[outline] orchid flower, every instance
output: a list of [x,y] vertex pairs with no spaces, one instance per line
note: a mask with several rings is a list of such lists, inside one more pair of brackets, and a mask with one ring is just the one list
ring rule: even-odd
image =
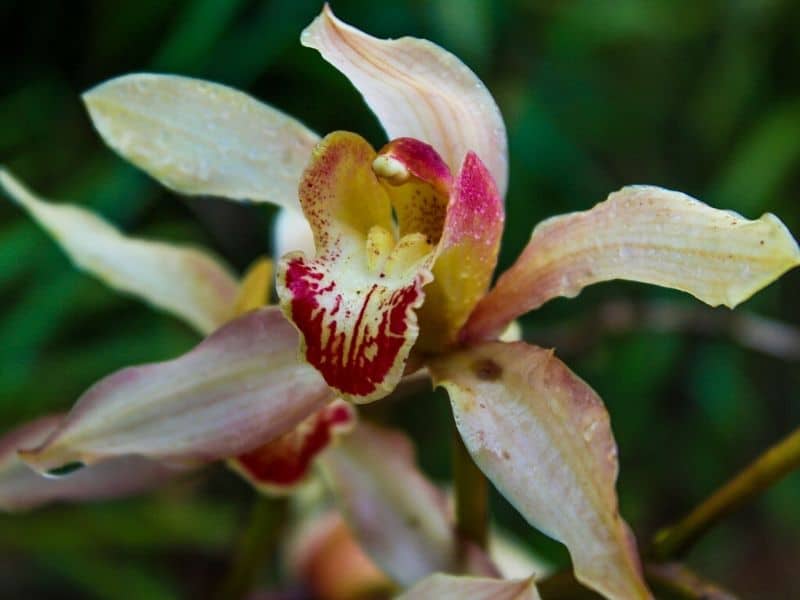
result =
[[[311,586],[315,597],[324,600],[347,600],[355,598],[388,597],[393,590],[392,582],[385,576],[362,550],[339,515],[331,511],[304,523],[292,544],[289,560],[291,570]],[[462,600],[494,600],[505,598],[512,600],[538,600],[539,596],[533,578],[509,580],[486,576],[455,576],[438,573],[423,578],[398,598],[405,600],[447,599]]]
[[[203,334],[267,304],[272,288],[272,263],[267,259],[257,259],[240,281],[236,281],[221,262],[201,250],[127,237],[96,216],[77,206],[48,204],[34,195],[8,173],[0,169],[0,186],[58,239],[73,261],[111,286],[133,294],[162,309],[174,313]],[[251,411],[261,411],[259,394],[269,390],[257,359],[275,355],[277,338],[284,334],[293,352],[297,337],[275,308],[265,309],[216,332],[202,344],[167,368],[166,364],[129,368],[103,381],[124,402],[133,389],[142,389],[150,403],[160,397],[152,390],[169,382],[160,392],[166,395],[187,382],[176,373],[192,369],[203,370],[216,363],[217,370],[207,379],[195,378],[207,393],[217,393],[229,403],[244,403],[230,417],[237,419]],[[64,419],[64,415],[53,415],[22,426],[0,440],[0,506],[10,510],[28,508],[59,499],[103,497],[122,495],[162,483],[203,460],[187,461],[185,453],[173,468],[154,468],[159,463],[141,458],[133,459],[120,451],[120,458],[83,469],[78,477],[45,480],[31,472],[18,457],[16,450],[34,447],[46,441]],[[268,433],[262,437],[269,442],[253,449],[251,439],[244,437],[244,453],[229,459],[228,465],[259,488],[274,494],[288,493],[308,475],[314,457],[355,424],[355,412],[351,405],[334,400],[324,384],[312,371],[297,365],[299,379],[308,379],[304,407],[317,405],[318,410],[310,415],[285,412],[295,426],[289,429],[278,421],[278,436]],[[174,433],[191,434],[179,420],[175,430],[164,430],[162,439],[177,442]],[[225,381],[231,375],[239,386],[213,390],[213,380]],[[257,429],[237,428],[242,435],[263,436]],[[255,421],[261,427],[270,424],[268,418]],[[268,327],[265,323],[277,319],[279,327]],[[182,394],[196,393],[199,388],[188,388]],[[117,463],[125,464],[125,471],[112,466]],[[257,372],[248,374],[247,369],[255,366]],[[218,358],[223,352],[228,364]],[[94,388],[80,401],[92,396]],[[162,461],[170,456],[160,453]],[[244,328],[246,335],[236,334]]]
[[[404,376],[427,366],[435,384],[448,391],[457,427],[476,464],[530,523],[567,545],[578,580],[609,598],[649,598],[632,535],[619,513],[615,485],[619,466],[608,414],[599,396],[550,351],[525,342],[500,342],[499,335],[519,316],[558,296],[574,297],[586,285],[620,278],[684,290],[709,304],[733,307],[800,262],[800,249],[782,223],[771,213],[755,220],[710,207],[679,192],[646,186],[625,187],[590,210],[552,218],[535,227],[527,248],[489,291],[501,238],[508,173],[505,127],[498,107],[481,81],[453,55],[424,39],[378,40],[338,20],[327,6],[300,37],[350,80],[382,123],[390,141],[377,151],[355,133],[334,132],[321,139],[295,120],[228,87],[183,77],[147,74],[127,75],[99,85],[83,96],[96,129],[114,150],[176,192],[277,204],[290,222],[306,219],[315,248],[286,253],[277,264],[279,306],[252,311],[229,322],[236,283],[204,254],[134,243],[71,208],[36,203],[6,177],[4,186],[63,244],[76,262],[121,288],[193,320],[212,335],[193,350],[174,361],[123,370],[95,384],[41,444],[22,453],[24,461],[43,472],[77,461],[89,465],[133,454],[170,464],[192,465],[246,454],[291,432],[337,397],[361,404],[390,395]],[[252,469],[247,476],[256,479],[266,470]]]
[[[325,478],[332,482],[339,510],[332,510],[313,493],[299,494],[294,501],[301,521],[288,545],[287,560],[289,571],[311,586],[316,597],[326,600],[374,596],[368,591],[393,590],[398,586],[411,588],[403,598],[435,598],[474,594],[476,598],[497,598],[507,591],[512,598],[536,597],[533,576],[540,577],[551,570],[550,566],[535,557],[500,530],[491,528],[486,551],[468,542],[460,547],[461,565],[446,564],[452,557],[456,539],[452,517],[441,492],[415,465],[413,443],[402,431],[361,423],[353,433],[319,457]],[[433,570],[452,571],[454,567],[470,576],[459,578],[428,574]]]

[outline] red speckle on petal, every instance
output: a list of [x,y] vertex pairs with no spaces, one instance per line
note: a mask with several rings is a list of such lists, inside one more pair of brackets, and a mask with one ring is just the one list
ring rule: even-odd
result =
[[308,472],[315,457],[331,444],[336,434],[351,429],[356,419],[356,413],[352,406],[343,401],[335,401],[312,415],[292,431],[277,439],[250,452],[240,455],[234,459],[235,467],[254,483],[276,489],[291,487],[301,482]]
[[399,360],[402,349],[407,345],[410,325],[410,313],[422,298],[421,282],[416,278],[407,286],[395,290],[373,283],[363,294],[349,295],[348,299],[355,304],[351,310],[342,311],[343,294],[337,292],[335,282],[321,286],[322,273],[314,269],[320,267],[301,258],[295,258],[287,262],[285,273],[285,285],[291,296],[291,319],[302,333],[305,341],[305,359],[319,370],[329,385],[342,393],[357,396],[368,396],[376,391]]

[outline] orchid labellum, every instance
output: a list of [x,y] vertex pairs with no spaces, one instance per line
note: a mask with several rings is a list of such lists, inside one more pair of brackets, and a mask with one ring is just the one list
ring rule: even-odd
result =
[[[327,6],[300,38],[349,79],[381,121],[390,141],[377,150],[355,133],[338,131],[321,138],[295,120],[239,92],[217,84],[172,75],[134,74],[107,81],[83,95],[96,130],[115,151],[178,193],[275,204],[283,208],[278,243],[286,252],[277,263],[278,306],[259,308],[268,300],[263,285],[237,281],[218,260],[199,250],[132,239],[80,208],[43,202],[6,173],[0,181],[8,194],[60,242],[75,263],[115,287],[180,316],[208,337],[192,351],[174,361],[124,369],[98,382],[35,444],[19,448],[26,464],[44,472],[78,461],[93,469],[128,455],[184,467],[230,458],[237,470],[262,489],[291,488],[317,456],[334,488],[356,481],[367,494],[387,472],[369,462],[390,449],[363,433],[346,439],[355,417],[350,403],[372,402],[392,393],[405,377],[424,367],[449,395],[457,427],[476,464],[529,522],[568,547],[578,580],[610,599],[648,598],[633,535],[619,514],[615,485],[619,466],[608,414],[599,396],[550,351],[524,342],[500,342],[500,334],[521,315],[559,296],[575,297],[586,285],[618,278],[684,290],[710,305],[735,306],[800,262],[800,249],[783,224],[771,213],[754,220],[708,206],[681,193],[650,186],[625,187],[587,211],[554,217],[538,225],[519,259],[490,287],[501,239],[508,174],[506,133],[498,107],[479,79],[454,56],[424,39],[376,39],[340,21]],[[437,575],[411,589],[405,597],[449,597],[439,590],[474,589],[468,597],[536,597],[532,582],[460,581]],[[438,516],[422,521],[437,544],[427,550],[437,558],[454,550]],[[405,586],[426,575],[424,566],[414,564]],[[325,450],[339,434],[344,434],[341,447]],[[363,509],[353,497],[350,515]]]

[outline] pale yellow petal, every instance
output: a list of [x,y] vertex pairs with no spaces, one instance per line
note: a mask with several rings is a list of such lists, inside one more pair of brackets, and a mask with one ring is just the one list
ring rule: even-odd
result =
[[713,306],[722,304],[732,308],[800,263],[800,249],[790,233],[777,217],[769,213],[756,220],[749,220],[733,212],[714,209],[682,193],[651,186],[633,186],[624,188],[590,210],[551,218],[536,226],[528,245],[512,267],[501,276],[493,290],[479,303],[468,322],[465,337],[471,339],[488,338],[498,334],[512,319],[558,296],[573,297],[589,284],[616,279],[632,280],[682,290]]
[[627,600],[651,597],[643,581],[634,538],[619,514],[615,485],[618,469],[617,452],[606,410],[597,394],[549,351],[522,343],[488,342],[432,362],[429,367],[436,383],[448,390],[458,429],[475,462],[500,491],[531,524],[565,544],[570,552],[577,579],[610,599]]
[[239,316],[245,313],[267,305],[269,301],[272,289],[274,268],[272,262],[269,258],[263,257],[255,261],[248,269],[241,281],[239,292],[235,301],[231,316]]
[[238,200],[267,202],[299,210],[297,199],[297,183],[319,137],[296,120],[234,89],[218,84],[181,76],[140,73],[119,77],[100,84],[84,94],[83,98],[95,126],[105,141],[122,156],[176,192],[192,195],[212,195]]
[[501,195],[505,195],[508,177],[507,140],[502,116],[492,96],[477,76],[455,56],[427,40],[406,37],[395,40],[385,40],[372,37],[339,20],[326,5],[321,14],[306,28],[301,37],[301,43],[319,51],[323,58],[344,74],[359,91],[382,124],[389,138],[412,137],[428,143],[444,158],[454,173],[458,170],[468,151],[474,151],[487,166],[494,177]]
[[0,185],[11,198],[21,206],[57,241],[77,267],[95,276],[114,289],[135,295],[158,308],[180,317],[202,333],[207,333],[226,321],[230,317],[232,305],[238,293],[238,285],[226,266],[206,252],[189,247],[143,240],[126,236],[113,226],[87,210],[78,206],[65,204],[51,204],[38,198],[6,171],[0,170]]

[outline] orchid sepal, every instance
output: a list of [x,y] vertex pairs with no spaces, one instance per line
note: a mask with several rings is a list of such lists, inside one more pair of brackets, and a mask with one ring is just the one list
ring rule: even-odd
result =
[[0,187],[21,206],[57,241],[75,264],[113,288],[134,295],[159,308],[180,317],[201,333],[209,333],[231,317],[231,306],[238,292],[238,285],[227,266],[206,252],[192,247],[134,238],[121,233],[118,229],[91,212],[77,205],[50,203],[38,197],[7,171],[0,169]]
[[537,225],[527,246],[517,260],[498,280],[495,286],[479,303],[462,333],[462,341],[493,338],[513,319],[558,296],[575,297],[586,285],[616,279],[623,279],[669,287],[688,292],[707,304],[734,307],[800,263],[800,249],[791,234],[778,218],[769,213],[756,220],[749,220],[734,212],[715,209],[682,193],[651,186],[630,186],[611,194],[608,199],[589,210],[553,217]]
[[652,598],[643,579],[635,542],[630,530],[619,514],[615,485],[618,471],[617,452],[607,412],[597,394],[549,351],[523,343],[486,342],[436,359],[429,365],[435,383],[448,391],[458,431],[477,465],[531,524],[565,544],[570,552],[578,580],[614,600]]
[[268,202],[297,211],[296,184],[311,150],[320,138],[296,120],[240,91],[219,84],[183,76],[147,73],[136,73],[111,79],[85,92],[83,99],[95,127],[107,144],[122,156],[176,192],[191,195],[214,195],[238,201]]
[[508,155],[506,129],[497,104],[479,78],[453,54],[426,40],[408,37],[392,40],[375,38],[339,20],[326,4],[322,12],[301,34],[301,43],[318,51],[325,60],[345,75],[364,98],[381,123],[389,139],[409,137],[428,143],[440,153],[453,172],[457,171],[469,150],[475,152],[487,166],[496,182],[501,198],[506,194],[508,176]]
[[250,312],[222,327],[189,352],[174,360],[123,369],[97,382],[77,402],[68,415],[41,445],[23,450],[20,454],[29,465],[44,473],[71,463],[91,464],[120,456],[139,455],[174,465],[193,466],[244,453],[284,434],[332,399],[333,395],[317,372],[296,359],[298,335],[275,306]]

